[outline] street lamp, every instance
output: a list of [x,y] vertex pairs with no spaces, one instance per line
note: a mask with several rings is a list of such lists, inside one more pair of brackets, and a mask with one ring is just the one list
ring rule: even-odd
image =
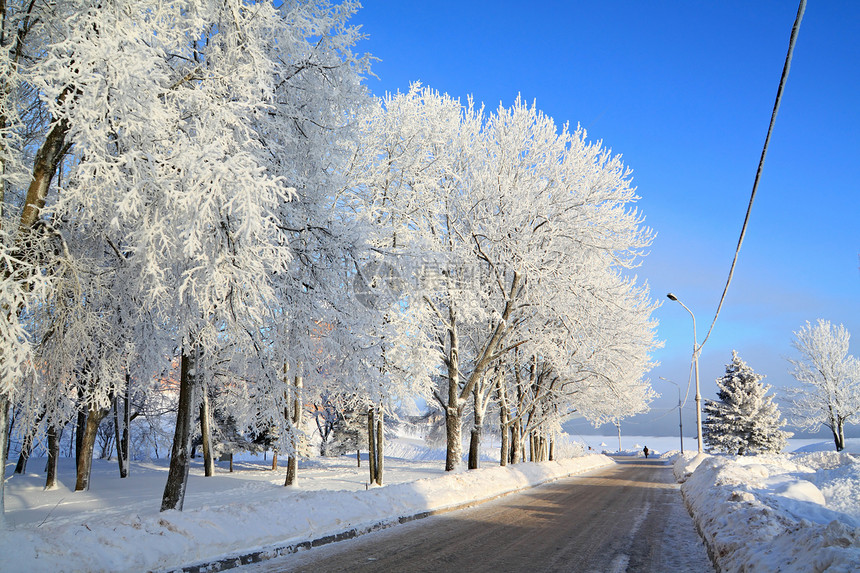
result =
[[694,342],[693,349],[693,357],[695,376],[695,387],[696,391],[695,395],[697,428],[698,454],[703,452],[702,428],[701,409],[701,398],[699,384],[698,356],[700,349],[697,340],[695,316],[691,310],[672,293],[668,293],[667,297],[671,300],[679,303],[692,317]]
[[676,383],[661,376],[660,379],[661,379],[674,385],[678,388],[679,395],[678,396],[679,420],[680,447],[681,454],[685,453],[684,452],[683,443],[683,421],[682,412],[681,391],[680,386]]

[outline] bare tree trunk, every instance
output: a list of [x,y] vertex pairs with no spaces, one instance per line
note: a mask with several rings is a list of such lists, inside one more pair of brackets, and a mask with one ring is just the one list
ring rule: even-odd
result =
[[549,442],[549,461],[555,461],[555,452],[554,454],[555,446],[555,441],[556,440],[552,439]]
[[446,408],[446,436],[447,440],[446,455],[446,463],[445,470],[450,471],[455,470],[462,462],[462,421],[461,410],[455,406]]
[[297,481],[299,448],[300,444],[300,430],[302,422],[302,412],[303,408],[302,395],[303,384],[302,371],[302,364],[298,363],[296,367],[296,372],[294,378],[294,390],[292,420],[293,425],[292,440],[292,450],[287,462],[287,473],[285,481],[285,486],[296,485]]
[[478,469],[480,465],[480,450],[482,429],[476,421],[471,430],[469,455],[468,458],[468,469]]
[[296,452],[292,452],[288,457],[287,464],[287,470],[285,480],[285,486],[295,485],[297,481],[297,466],[298,458]]
[[6,400],[8,406],[7,409],[6,418],[7,422],[4,430],[6,434],[4,443],[0,445],[3,449],[3,460],[4,468],[7,461],[8,463],[8,458],[11,447],[11,437],[13,432],[15,421],[14,407],[12,405],[5,396],[0,396],[0,399]]
[[32,449],[33,433],[29,431],[25,436],[15,469],[13,473],[18,474],[24,474],[26,470],[26,466]]
[[5,511],[5,468],[7,456],[9,429],[9,414],[10,402],[5,394],[0,393],[0,530],[5,530],[6,526]]
[[529,461],[532,462],[538,461],[536,460],[537,453],[536,436],[533,430],[529,435]]
[[480,384],[476,384],[473,391],[474,407],[474,423],[471,432],[468,462],[468,469],[478,469],[480,464],[480,451],[483,425],[483,421],[485,413],[485,406],[481,389]]
[[234,469],[233,465],[234,457],[234,453],[230,451],[229,458],[229,472],[233,474]]
[[121,416],[120,413],[120,398],[115,396],[113,400],[113,408],[116,449],[120,478],[126,478],[128,475],[128,449],[123,438],[127,433],[128,416],[127,405]]
[[285,486],[296,485],[297,481],[298,465],[298,457],[296,453],[294,453],[288,456],[287,466],[287,470],[285,482]]
[[124,413],[123,418],[123,428],[121,437],[123,456],[125,461],[126,475],[127,476],[129,472],[130,448],[130,424],[133,418],[131,417],[130,410],[130,399],[128,391],[129,386],[127,383],[126,387],[126,391],[123,397],[123,409]]
[[[462,417],[464,407],[469,396],[482,379],[492,363],[500,358],[499,348],[508,328],[508,321],[516,305],[516,301],[522,291],[522,276],[516,271],[513,276],[506,302],[500,318],[492,329],[492,334],[477,354],[471,372],[460,389],[459,352],[458,325],[456,313],[452,305],[448,305],[448,350],[446,358],[448,373],[448,392],[447,403],[443,403],[446,414],[446,435],[447,439],[446,458],[446,471],[454,470],[462,461]],[[441,403],[441,397],[436,397]]]
[[522,437],[522,429],[520,421],[515,421],[511,428],[512,435],[511,436],[511,463],[516,464],[521,462],[523,458]]
[[214,459],[211,442],[211,433],[210,422],[211,418],[207,387],[202,387],[202,398],[200,408],[200,423],[202,439],[202,444],[204,460],[204,475],[211,478],[214,474]]
[[461,434],[462,422],[462,408],[459,404],[459,343],[455,311],[449,307],[450,328],[449,333],[448,378],[448,397],[445,411],[446,415],[446,462],[445,471],[455,470],[462,463],[462,438]]
[[48,458],[46,466],[46,480],[45,489],[53,489],[57,487],[57,477],[58,461],[60,453],[60,444],[62,429],[50,424],[47,430],[48,452]]
[[837,452],[843,451],[845,447],[845,440],[844,435],[843,424],[841,421],[837,420],[832,427],[832,431]]
[[497,376],[497,389],[499,400],[499,409],[501,445],[500,450],[500,466],[507,466],[510,455],[509,413],[508,409],[506,391],[504,387],[502,376]]
[[383,426],[384,418],[383,408],[379,407],[377,422],[376,455],[376,483],[381,486],[383,482],[384,454],[384,430]]
[[75,491],[89,491],[92,463],[95,443],[99,426],[101,422],[111,409],[102,409],[90,407],[87,414],[86,425],[82,438],[82,445],[78,461]]
[[319,452],[320,457],[328,457],[328,440],[329,434],[325,432],[320,432],[321,438]]
[[523,419],[525,395],[522,378],[522,372],[519,357],[519,350],[514,350],[514,369],[516,396],[516,403],[517,417],[512,426],[511,431],[511,464],[517,464],[524,460],[525,456],[525,452]]
[[83,393],[79,392],[79,403],[76,421],[75,448],[76,467],[80,464],[80,460],[84,442],[84,436],[86,428],[87,414],[81,402],[83,399]]
[[529,456],[528,443],[530,443],[530,438],[528,434],[525,429],[525,424],[520,427],[519,435],[520,447],[519,446],[520,454],[520,462],[529,462]]
[[71,424],[67,427],[71,427],[71,434],[69,437],[69,446],[67,452],[67,457],[71,457],[74,453],[75,442],[76,430],[76,424]]
[[[35,158],[33,171],[20,221],[20,229],[29,229],[35,223],[45,203],[50,184],[66,151],[65,137],[70,127],[66,119],[54,122]],[[60,99],[64,99],[68,91],[60,96]]]
[[356,451],[356,455],[357,467],[361,468],[360,449],[361,448],[357,448]]
[[482,381],[488,368],[501,357],[499,349],[508,327],[508,321],[516,305],[516,301],[522,291],[522,275],[516,271],[513,276],[504,309],[492,330],[492,334],[476,356],[472,369],[461,390],[460,388],[459,359],[459,351],[456,314],[453,307],[449,304],[449,331],[450,345],[448,357],[448,375],[449,395],[446,407],[446,422],[447,440],[446,471],[450,471],[462,462],[462,447],[461,434],[463,410],[469,395]]
[[198,364],[197,363],[198,349],[193,347],[189,349],[183,349],[180,367],[180,391],[175,430],[171,451],[169,472],[162,499],[161,511],[175,509],[181,511],[183,507],[188,478],[190,458],[190,441],[194,407]]
[[367,416],[368,418],[368,440],[369,462],[369,483],[375,483],[376,479],[376,457],[375,420],[373,407],[369,407]]
[[14,473],[18,474],[22,474],[26,472],[26,466],[33,449],[33,442],[39,426],[41,423],[45,415],[44,409],[37,417],[33,424],[33,427],[26,433],[19,456]]
[[272,466],[271,467],[272,471],[276,471],[278,468],[278,453],[277,449],[274,449],[273,452]]

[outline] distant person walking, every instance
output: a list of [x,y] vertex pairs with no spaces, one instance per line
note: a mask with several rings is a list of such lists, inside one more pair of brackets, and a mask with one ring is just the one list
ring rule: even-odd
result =
[[648,458],[650,451],[647,447],[646,445],[643,449],[644,454],[646,459]]

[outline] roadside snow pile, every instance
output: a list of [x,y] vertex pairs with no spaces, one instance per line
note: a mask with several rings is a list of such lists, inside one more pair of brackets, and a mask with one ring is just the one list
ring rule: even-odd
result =
[[[844,513],[853,517],[856,521],[860,522],[860,462],[860,456],[833,452],[818,452],[806,454],[800,454],[795,457],[800,462],[818,469],[809,479],[820,489],[826,501],[827,507]],[[853,459],[854,463],[848,462]]]
[[727,571],[833,571],[860,571],[860,459],[847,453],[815,452],[816,453],[749,456],[717,456],[686,454],[675,461],[674,470],[686,503],[719,569]]
[[283,495],[237,500],[205,507],[160,513],[154,510],[105,515],[90,513],[73,523],[42,523],[39,527],[6,531],[0,535],[0,565],[10,571],[125,571],[168,570],[185,564],[214,562],[222,558],[258,550],[274,553],[281,548],[344,533],[359,534],[399,522],[399,518],[456,508],[548,481],[613,464],[611,459],[602,455],[589,456],[552,462],[518,464],[510,467],[492,467],[357,491],[322,490],[287,492],[282,488]]

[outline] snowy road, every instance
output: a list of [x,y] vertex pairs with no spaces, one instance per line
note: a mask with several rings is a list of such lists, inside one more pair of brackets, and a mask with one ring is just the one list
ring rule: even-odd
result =
[[462,571],[494,573],[528,571],[622,572],[713,571],[702,543],[684,506],[670,466],[659,460],[619,458],[619,465],[544,485],[519,494],[515,494],[466,510],[428,518],[390,529],[243,568],[250,572],[325,571]]

